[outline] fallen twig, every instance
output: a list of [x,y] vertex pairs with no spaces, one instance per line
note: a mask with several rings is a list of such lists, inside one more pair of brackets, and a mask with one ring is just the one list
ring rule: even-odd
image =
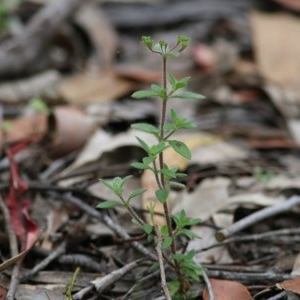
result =
[[283,213],[289,211],[293,207],[300,204],[300,196],[294,196],[290,198],[285,202],[269,207],[267,207],[248,216],[242,219],[226,228],[219,231],[215,235],[217,240],[221,242],[230,236],[256,223],[272,216]]
[[125,275],[130,271],[139,266],[139,265],[143,260],[144,259],[140,259],[126,265],[121,268],[114,271],[99,279],[94,280],[91,282],[93,286],[89,286],[81,290],[75,294],[73,296],[74,300],[78,300],[84,298],[86,294],[93,290],[93,288],[95,288],[99,294],[117,281]]
[[[244,242],[252,242],[261,240],[268,241],[276,242],[282,244],[283,244],[285,240],[282,236],[295,235],[299,235],[300,233],[300,228],[286,228],[288,229],[283,229],[265,232],[263,233],[251,234],[243,236],[236,236],[229,238],[225,241],[212,244],[206,247],[204,247],[196,251],[198,253],[209,250],[214,248],[221,247],[227,245],[231,243]],[[297,236],[293,238],[289,238],[289,241],[294,242],[299,242],[299,237]]]
[[30,271],[23,276],[22,275],[21,281],[23,282],[28,280],[31,278],[40,271],[44,269],[47,266],[53,261],[65,253],[66,249],[67,242],[65,240],[53,251],[43,260],[38,264]]
[[213,300],[215,299],[211,283],[209,278],[205,270],[203,270],[202,275],[208,291],[209,296],[209,300]]
[[224,279],[242,282],[246,284],[256,284],[260,282],[268,283],[271,284],[295,278],[296,277],[289,274],[284,274],[269,272],[236,272],[220,270],[213,270],[207,269],[206,272],[209,277],[211,277],[219,279]]
[[[69,202],[73,203],[79,207],[88,214],[100,220],[104,223],[111,229],[120,236],[126,239],[129,239],[130,237],[126,231],[120,226],[113,221],[108,215],[104,214],[103,214],[94,208],[85,203],[79,199],[69,194],[67,195],[63,195],[62,197]],[[138,242],[134,240],[131,244],[135,249],[154,260],[156,260],[157,259],[155,254],[151,251]]]

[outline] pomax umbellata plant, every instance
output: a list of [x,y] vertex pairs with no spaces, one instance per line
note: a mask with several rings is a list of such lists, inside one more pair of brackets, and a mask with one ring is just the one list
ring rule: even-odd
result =
[[[169,195],[172,188],[185,187],[177,180],[187,174],[179,172],[176,167],[169,167],[164,160],[164,151],[170,147],[180,155],[187,159],[191,159],[191,153],[186,144],[171,137],[180,130],[196,128],[193,123],[179,116],[174,109],[168,110],[168,103],[176,98],[197,100],[205,98],[203,95],[185,91],[190,77],[186,77],[179,79],[167,72],[167,65],[168,59],[177,57],[190,45],[190,38],[184,35],[178,35],[175,43],[171,47],[167,41],[154,42],[150,36],[142,36],[142,44],[152,52],[161,58],[162,68],[162,85],[152,84],[149,90],[140,90],[133,93],[132,97],[136,99],[142,99],[154,97],[160,99],[161,105],[159,127],[146,123],[133,123],[132,128],[148,133],[155,137],[156,143],[150,145],[138,136],[137,139],[146,154],[142,161],[133,163],[132,166],[139,170],[149,170],[154,174],[158,189],[155,193],[158,202],[163,204],[165,225],[159,227],[154,218],[155,204],[148,207],[152,222],[148,223],[136,213],[130,203],[131,200],[145,192],[145,188],[132,191],[129,196],[124,197],[124,188],[131,176],[123,178],[117,177],[111,181],[99,180],[116,195],[122,201],[105,201],[96,206],[101,209],[119,206],[126,207],[134,222],[138,224],[148,236],[148,240],[154,243],[158,259],[154,265],[160,269],[162,289],[166,299],[190,299],[189,292],[191,285],[201,279],[202,267],[194,261],[195,251],[184,252],[176,246],[176,241],[179,236],[185,236],[188,240],[199,237],[188,228],[197,224],[201,220],[188,218],[184,210],[175,215],[171,215],[168,202]],[[166,265],[168,272],[166,276]]]

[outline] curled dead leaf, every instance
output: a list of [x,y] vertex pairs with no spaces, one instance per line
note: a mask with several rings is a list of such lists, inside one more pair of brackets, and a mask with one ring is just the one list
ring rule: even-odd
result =
[[[215,300],[229,300],[238,299],[249,300],[253,300],[253,298],[245,286],[237,282],[227,280],[211,279],[210,280]],[[203,292],[203,299],[206,300],[210,300],[207,288],[205,288]]]
[[84,112],[77,108],[73,106],[62,106],[54,109],[53,114],[49,116],[49,120],[50,138],[53,137],[51,144],[51,156],[56,157],[62,156],[75,150],[83,146],[94,130],[95,126],[90,118]]

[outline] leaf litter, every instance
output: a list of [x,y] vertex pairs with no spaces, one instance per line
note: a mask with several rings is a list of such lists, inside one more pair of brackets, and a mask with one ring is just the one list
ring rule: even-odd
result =
[[[222,242],[216,241],[215,234],[268,208],[284,204],[299,194],[299,90],[298,79],[299,48],[297,42],[299,19],[289,1],[278,1],[281,6],[270,1],[263,9],[253,1],[189,1],[183,5],[164,1],[139,3],[135,1],[85,4],[47,42],[48,54],[43,56],[29,40],[26,46],[38,54],[34,62],[12,67],[0,82],[1,131],[0,136],[0,196],[9,210],[13,232],[20,240],[15,255],[11,251],[4,210],[0,214],[1,285],[0,298],[6,297],[16,265],[22,263],[15,299],[62,299],[71,285],[74,299],[160,299],[159,273],[148,268],[154,253],[140,228],[132,223],[124,209],[96,210],[97,203],[108,200],[116,200],[99,185],[98,180],[134,174],[129,188],[148,188],[133,204],[141,218],[149,219],[147,208],[153,199],[157,186],[150,173],[133,170],[130,163],[141,161],[143,150],[135,137],[137,133],[130,129],[130,124],[138,122],[157,124],[157,103],[130,99],[130,94],[138,88],[146,89],[150,82],[159,82],[159,70],[153,57],[146,56],[139,44],[140,36],[153,32],[157,39],[173,38],[179,31],[191,35],[193,45],[180,62],[171,63],[172,70],[178,77],[192,75],[191,89],[207,96],[200,102],[174,102],[174,109],[195,122],[197,127],[192,133],[179,135],[176,139],[185,142],[191,150],[192,160],[188,161],[169,149],[166,158],[167,163],[187,173],[181,182],[186,184],[187,190],[175,189],[168,196],[172,213],[177,213],[184,209],[189,217],[202,218],[202,223],[194,226],[194,231],[202,237],[185,245],[187,249],[197,250],[196,259],[205,267],[215,299],[278,299],[299,295],[299,209],[297,205],[283,212],[253,222]],[[33,16],[49,5],[49,1],[38,2],[25,1],[8,16],[6,27],[0,30],[10,40],[15,30],[21,30]],[[49,110],[27,113],[32,98],[40,98]],[[202,281],[195,289],[195,299],[209,299],[209,288]],[[161,224],[162,207],[156,205],[154,218]],[[74,272],[79,265],[81,270],[75,277]],[[70,0],[68,5],[76,5],[76,1]],[[30,273],[30,281],[25,277]]]

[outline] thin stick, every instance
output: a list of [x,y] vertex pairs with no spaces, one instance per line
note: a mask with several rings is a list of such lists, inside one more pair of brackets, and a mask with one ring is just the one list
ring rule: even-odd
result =
[[163,291],[166,298],[166,300],[172,300],[172,299],[169,292],[166,281],[166,277],[164,263],[162,251],[162,237],[158,227],[158,225],[154,225],[154,228],[156,236],[156,244],[155,248],[157,253],[159,266],[160,272],[161,282],[161,286]]
[[[0,194],[0,208],[3,214],[5,222],[5,229],[8,236],[10,249],[10,253],[11,257],[17,256],[19,252],[18,251],[18,247],[17,238],[13,229],[11,225],[9,211],[3,199]],[[20,265],[18,262],[13,268],[10,285],[9,288],[6,299],[14,299],[14,297],[17,287],[19,283],[19,277]]]
[[[229,238],[226,240],[222,242],[218,242],[202,248],[196,251],[198,253],[209,250],[214,248],[221,247],[227,245],[231,243],[242,242],[250,242],[262,240],[267,241],[276,241],[282,243],[283,243],[283,236],[289,236],[298,235],[300,234],[300,228],[288,228],[286,229],[282,229],[265,232],[261,233],[253,234],[242,236],[237,236]],[[296,239],[292,237],[291,236],[288,240],[294,241],[298,241],[299,237],[297,236],[296,237]]]
[[[89,215],[94,217],[98,219],[108,226],[111,229],[120,236],[126,239],[130,238],[130,237],[123,227],[120,226],[115,222],[107,215],[103,214],[87,204],[82,201],[78,198],[75,197],[70,194],[61,196],[62,197],[69,202],[74,204],[81,208],[84,211]],[[135,249],[147,256],[156,261],[157,259],[156,255],[153,252],[149,250],[140,243],[136,241],[135,241],[130,244],[135,248]]]
[[254,284],[258,282],[264,282],[265,284],[269,283],[270,284],[280,282],[285,280],[289,280],[295,278],[295,276],[290,275],[292,274],[287,274],[283,273],[283,274],[271,272],[238,272],[219,270],[211,270],[207,269],[206,272],[209,277],[211,277],[219,279],[224,279],[242,282],[246,284]]
[[82,299],[94,288],[96,289],[99,294],[120,279],[130,271],[139,266],[143,259],[139,259],[139,260],[134,261],[126,265],[121,268],[114,271],[99,279],[98,279],[91,281],[92,285],[85,288],[73,295],[74,300]]
[[300,204],[300,196],[294,196],[290,198],[285,202],[277,204],[273,206],[265,208],[248,216],[233,224],[228,227],[217,232],[215,236],[218,241],[222,241],[234,234],[258,222],[275,215],[283,213],[289,211],[293,207]]
[[203,278],[205,282],[208,292],[209,296],[209,300],[213,300],[215,299],[212,286],[209,278],[205,270],[203,270],[202,273]]
[[31,278],[40,271],[47,267],[50,263],[59,257],[66,252],[66,248],[67,242],[64,240],[61,244],[44,259],[38,264],[30,271],[21,278],[21,281],[26,281]]

